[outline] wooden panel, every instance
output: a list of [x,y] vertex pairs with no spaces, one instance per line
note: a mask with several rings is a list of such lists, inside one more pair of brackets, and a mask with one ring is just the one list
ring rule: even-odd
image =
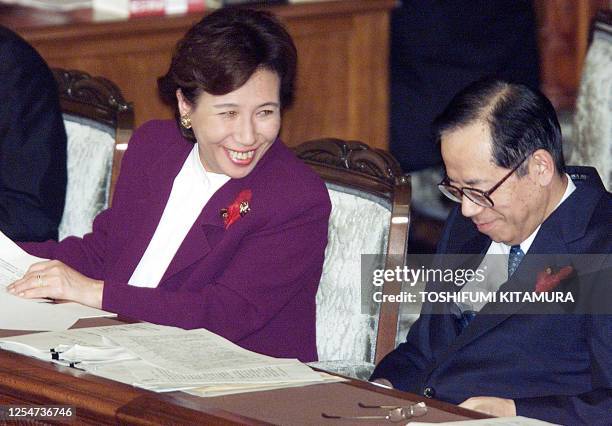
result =
[[538,18],[539,34],[538,33],[541,59],[541,67],[542,89],[558,109],[573,108],[580,79],[582,67],[587,49],[587,43],[591,20],[599,9],[610,8],[610,0],[535,0]]
[[[285,113],[282,135],[286,141],[304,141],[322,135],[345,133],[345,128],[350,131],[349,110],[349,52],[352,28],[351,22],[344,18],[332,17],[308,22],[288,23],[288,28],[294,38],[298,51],[299,58],[296,96],[293,107]],[[334,34],[331,38],[328,28],[334,28]],[[334,52],[333,56],[322,52]]]
[[[299,59],[296,101],[284,118],[281,135],[288,144],[294,145],[308,139],[327,137],[363,140],[375,147],[386,149],[388,145],[388,30],[389,12],[395,5],[395,0],[344,0],[280,6],[270,8],[286,24],[298,47]],[[190,26],[202,17],[198,15],[141,18],[129,20],[100,20],[89,10],[66,13],[43,13],[34,9],[0,6],[0,23],[12,28],[33,44],[52,67],[72,68],[107,77],[119,86],[127,99],[134,102],[136,126],[154,118],[171,118],[173,112],[157,98],[156,79],[167,71],[174,45]]]
[[387,146],[369,141],[378,141],[384,135],[383,141],[387,141],[388,121],[388,68],[389,22],[386,14],[379,12],[368,16],[360,15],[354,18],[355,35],[352,40],[350,55],[351,64],[349,68],[350,76],[350,128],[352,132],[349,137],[365,141],[371,145],[382,148]]

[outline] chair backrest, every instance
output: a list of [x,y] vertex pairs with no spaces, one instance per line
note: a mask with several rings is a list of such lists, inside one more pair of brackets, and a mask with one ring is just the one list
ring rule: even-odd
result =
[[109,205],[119,171],[121,160],[134,126],[134,114],[132,105],[125,101],[118,87],[110,81],[101,77],[93,77],[81,71],[52,68],[58,87],[65,125],[68,138],[67,157],[68,178],[65,207],[59,229],[59,240],[71,235],[81,236],[90,231],[93,220],[98,213]]
[[574,141],[569,158],[572,164],[589,165],[596,167],[602,179],[608,190],[612,190],[612,11],[599,11],[594,19],[591,30],[591,39],[584,65],[576,103],[576,111],[574,119],[573,137]]
[[394,269],[405,264],[410,216],[410,178],[402,174],[399,164],[389,153],[376,149],[372,149],[362,142],[333,139],[321,139],[304,143],[294,148],[296,155],[313,168],[325,181],[331,198],[332,210],[329,226],[329,238],[321,280],[317,297],[317,346],[320,361],[339,361],[346,360],[371,363],[377,362],[395,347],[398,321],[399,307],[397,303],[376,303],[373,299],[373,292],[382,290],[383,294],[399,294],[401,290],[399,285],[387,283],[380,289],[372,285],[372,270],[383,268]]

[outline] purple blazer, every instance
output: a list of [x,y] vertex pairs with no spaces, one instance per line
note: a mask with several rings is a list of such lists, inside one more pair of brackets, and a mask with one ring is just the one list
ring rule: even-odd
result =
[[[23,243],[22,247],[33,255],[60,260],[89,277],[105,281],[102,308],[126,316],[155,323],[187,328],[206,328],[250,350],[277,357],[291,357],[306,361],[316,360],[315,297],[322,269],[331,204],[323,181],[288,150],[279,139],[274,143],[249,175],[241,179],[231,179],[213,195],[184,239],[157,288],[139,288],[127,284],[155,231],[167,202],[175,178],[194,145],[182,137],[173,121],[150,121],[136,131],[125,154],[111,207],[98,215],[93,223],[93,231],[82,238],[68,237],[61,242]],[[250,212],[226,229],[219,211],[232,204],[240,191],[251,189]]]

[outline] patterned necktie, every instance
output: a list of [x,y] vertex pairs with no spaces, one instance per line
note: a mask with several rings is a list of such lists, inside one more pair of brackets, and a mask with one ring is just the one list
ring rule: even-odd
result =
[[508,280],[511,277],[518,267],[523,258],[525,254],[520,247],[520,245],[515,245],[511,247],[508,260]]

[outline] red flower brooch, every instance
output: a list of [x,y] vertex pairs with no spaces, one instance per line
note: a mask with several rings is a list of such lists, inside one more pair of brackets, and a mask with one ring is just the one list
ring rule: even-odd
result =
[[220,214],[223,219],[225,229],[227,229],[241,217],[245,216],[250,210],[250,203],[252,196],[251,190],[247,189],[241,191],[231,205],[226,208],[221,209]]
[[553,273],[552,267],[547,267],[545,270],[538,273],[537,278],[535,289],[535,293],[548,292],[552,290],[559,285],[561,281],[565,280],[567,278],[572,274],[573,270],[573,266],[565,266],[555,273]]

